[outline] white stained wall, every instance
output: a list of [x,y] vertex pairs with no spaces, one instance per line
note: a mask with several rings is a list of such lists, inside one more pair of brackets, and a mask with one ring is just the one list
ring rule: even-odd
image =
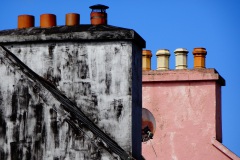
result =
[[[79,43],[57,43],[29,44],[6,46],[12,52],[35,72],[52,83],[80,108],[93,122],[114,140],[127,152],[132,152],[133,143],[132,124],[132,118],[137,115],[136,111],[141,109],[141,79],[141,67],[137,67],[141,62],[141,55],[132,52],[142,52],[138,49],[134,50],[131,42],[99,42]],[[37,155],[41,159],[65,158],[72,159],[113,159],[115,155],[111,155],[105,150],[101,150],[94,144],[89,142],[97,138],[87,128],[83,128],[85,134],[76,134],[63,119],[68,114],[63,111],[60,103],[45,89],[41,87],[41,91],[35,92],[35,84],[19,70],[6,63],[0,63],[0,97],[2,101],[0,105],[3,120],[7,127],[5,133],[0,136],[1,152],[5,159],[13,159],[13,152],[17,151],[23,155],[22,159],[32,158]],[[140,80],[140,82],[135,82],[135,86],[133,90],[133,80]],[[53,111],[54,106],[57,108],[58,112]],[[133,107],[138,108],[133,114]],[[138,96],[132,97],[133,92]],[[4,57],[0,58],[4,62]],[[139,106],[132,106],[136,104]]]

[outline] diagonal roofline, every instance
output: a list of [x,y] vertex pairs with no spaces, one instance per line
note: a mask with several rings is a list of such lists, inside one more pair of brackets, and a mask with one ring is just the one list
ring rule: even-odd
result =
[[4,46],[0,45],[0,53],[4,54],[5,58],[6,58],[19,68],[25,75],[34,81],[40,84],[52,94],[54,98],[60,102],[63,106],[64,110],[65,110],[70,113],[71,116],[76,119],[82,123],[92,132],[104,141],[111,150],[112,151],[124,160],[135,159],[124,150],[113,140],[107,135],[97,126],[69,99],[59,90],[52,84],[48,81],[43,78],[32,70],[19,59],[11,52],[7,49]]

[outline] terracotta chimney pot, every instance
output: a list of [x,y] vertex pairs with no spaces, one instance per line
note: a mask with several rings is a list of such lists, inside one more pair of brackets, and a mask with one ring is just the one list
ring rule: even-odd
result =
[[97,4],[99,5],[95,5],[88,7],[92,9],[92,11],[90,15],[91,20],[91,24],[94,25],[107,25],[107,16],[106,9],[110,8],[108,6]]
[[206,68],[205,63],[205,57],[207,54],[207,52],[205,48],[198,47],[200,48],[194,48],[193,52],[192,52],[194,56],[194,68]]
[[152,54],[150,50],[143,50],[142,53],[142,70],[151,70],[151,60]]
[[34,16],[30,15],[19,15],[18,18],[18,27],[19,29],[26,28],[34,27]]
[[156,52],[157,60],[157,70],[169,70],[169,61],[170,53],[168,49],[161,49]]
[[187,58],[188,50],[184,48],[178,48],[174,51],[175,55],[175,65],[176,69],[187,69]]
[[56,15],[52,14],[42,14],[40,17],[40,27],[43,28],[49,28],[55,26],[56,26]]
[[67,15],[66,13],[65,25],[70,26],[74,26],[79,25],[80,21],[80,15],[76,13],[68,13]]

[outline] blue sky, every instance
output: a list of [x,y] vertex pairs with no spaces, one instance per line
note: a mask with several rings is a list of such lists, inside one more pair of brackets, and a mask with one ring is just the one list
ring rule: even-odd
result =
[[9,29],[13,29],[17,27],[17,16],[21,14],[30,14],[35,16],[36,26],[39,26],[39,18],[42,13],[52,13],[57,15],[57,25],[64,25],[66,13],[74,12],[79,13],[81,17],[80,23],[85,24],[89,24],[90,20],[89,16],[90,12],[89,6],[96,4],[104,4],[109,6],[108,12],[108,23],[111,25],[133,29],[139,33],[147,42],[147,49],[150,49],[154,55],[152,59],[152,68],[156,70],[156,59],[155,54],[158,49],[169,49],[171,53],[170,62],[170,68],[174,69],[175,60],[173,51],[177,48],[182,47],[189,50],[188,61],[189,69],[193,68],[193,61],[192,50],[196,47],[205,47],[208,53],[206,61],[207,68],[215,68],[226,81],[226,86],[222,88],[222,104],[223,144],[240,156],[240,107],[239,103],[240,93],[240,72],[238,66],[240,59],[240,8],[240,4],[239,0],[154,0],[150,1],[144,0],[88,0],[1,0],[0,11],[0,30]]

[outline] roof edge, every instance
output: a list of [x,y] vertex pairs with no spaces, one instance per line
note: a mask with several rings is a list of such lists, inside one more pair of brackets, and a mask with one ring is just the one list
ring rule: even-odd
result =
[[240,160],[240,158],[225,146],[214,138],[212,140],[212,145],[221,152],[227,156],[234,160]]
[[96,26],[90,25],[81,25],[77,26],[60,26],[48,28],[43,28],[35,27],[24,29],[18,29],[6,30],[0,31],[0,43],[2,44],[15,43],[38,42],[49,41],[115,41],[124,40],[131,41],[135,41],[140,47],[145,48],[146,47],[146,43],[145,41],[138,33],[131,29],[122,28],[108,25],[100,25]]
[[142,82],[168,82],[187,81],[217,81],[221,86],[225,86],[225,81],[215,69],[211,68],[212,69],[191,69],[173,70],[157,70],[143,71],[142,76]]

